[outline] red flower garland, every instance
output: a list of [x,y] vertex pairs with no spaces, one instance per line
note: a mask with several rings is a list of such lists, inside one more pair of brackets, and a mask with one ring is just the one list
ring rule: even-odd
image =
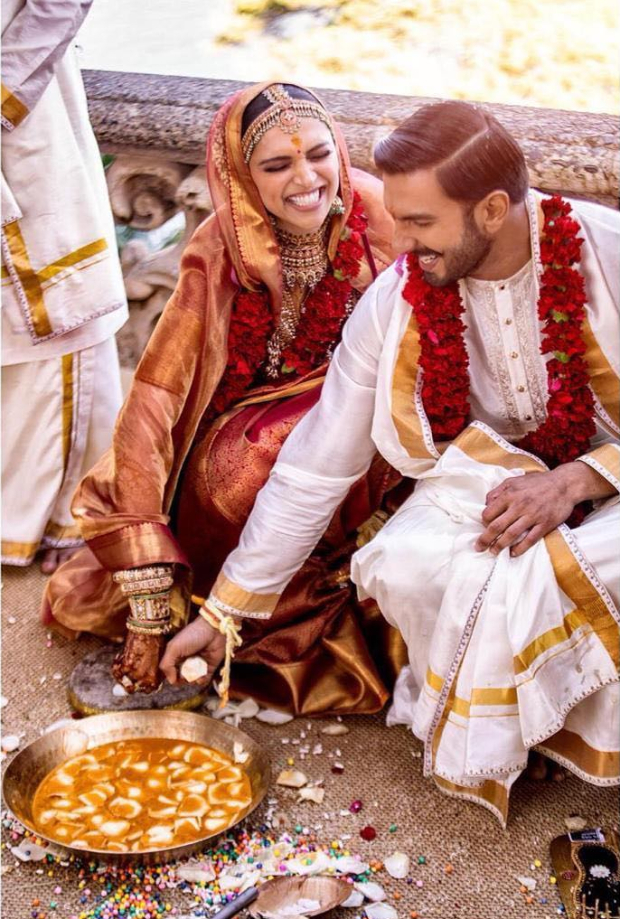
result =
[[[311,291],[305,302],[300,323],[295,338],[282,353],[282,373],[301,376],[321,365],[339,339],[341,330],[348,313],[347,308],[352,289],[351,280],[358,275],[364,251],[362,236],[368,225],[359,194],[355,191],[351,213],[343,230],[331,270]],[[211,402],[210,414],[214,415],[223,412],[244,396],[267,357],[267,343],[275,328],[267,291],[250,292],[243,290],[236,295],[233,305],[228,338],[228,359],[225,371]]]
[[[589,387],[589,372],[584,356],[586,349],[581,328],[585,315],[585,294],[583,277],[571,266],[580,259],[582,239],[578,236],[579,226],[569,215],[572,208],[559,197],[555,196],[542,202],[545,217],[541,247],[541,258],[545,268],[541,281],[538,314],[543,323],[541,352],[554,355],[547,363],[548,389],[547,418],[538,428],[521,439],[517,446],[538,456],[551,468],[572,461],[589,449],[590,439],[595,432],[593,397]],[[423,370],[422,400],[435,440],[453,439],[469,422],[469,389],[468,360],[463,335],[465,327],[461,318],[464,309],[456,283],[442,287],[434,287],[425,280],[417,258],[411,253],[407,259],[409,274],[402,296],[411,304],[418,324],[421,345],[420,364]]]

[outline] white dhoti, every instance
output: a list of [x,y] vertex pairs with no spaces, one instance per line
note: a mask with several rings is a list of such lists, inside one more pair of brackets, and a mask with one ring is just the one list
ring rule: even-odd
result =
[[[618,673],[605,642],[617,642],[617,635],[595,629],[560,585],[545,541],[540,542],[515,559],[505,550],[497,557],[475,551],[486,494],[515,472],[479,462],[450,446],[429,477],[419,482],[414,493],[372,541],[353,556],[352,577],[362,597],[374,597],[386,619],[402,633],[408,647],[409,665],[400,675],[387,723],[406,723],[426,745],[426,768],[448,792],[451,786],[471,787],[472,796],[489,807],[503,820],[509,787],[526,766],[528,750],[537,748],[589,781],[599,784],[617,784],[619,694]],[[620,525],[620,498],[615,497],[593,512],[578,529],[556,533],[564,552],[578,558],[581,571],[611,622],[617,622],[620,597],[614,540],[609,537]]]
[[82,541],[70,511],[70,503],[78,482],[109,445],[122,398],[116,343],[113,338],[98,345],[51,359],[10,365],[2,368],[2,471],[3,491],[2,514],[2,563],[26,566],[30,564],[39,548],[79,546]]
[[[615,489],[616,497],[601,505],[575,532],[562,525],[516,559],[506,549],[497,557],[475,551],[487,494],[510,476],[549,472],[544,463],[514,444],[545,421],[546,360],[541,351],[537,295],[542,268],[537,250],[540,233],[536,208],[530,208],[532,261],[511,278],[500,281],[462,280],[458,285],[465,308],[471,422],[451,442],[436,442],[425,409],[420,329],[404,291],[409,276],[397,263],[385,271],[361,299],[345,326],[317,404],[289,436],[247,522],[236,550],[227,558],[207,600],[223,612],[268,618],[297,568],[309,554],[351,485],[369,468],[376,449],[416,490],[374,539],[352,557],[352,577],[362,597],[374,597],[387,621],[401,632],[408,647],[409,665],[400,676],[388,722],[408,724],[425,744],[425,771],[444,791],[485,805],[505,824],[510,787],[526,765],[528,750],[539,749],[587,780],[601,786],[620,782],[620,743],[618,689],[620,602],[615,534],[620,515],[620,435],[617,260],[620,216],[579,202],[573,206],[584,235],[580,267],[588,297],[587,363],[590,368],[595,430],[586,453],[574,460],[589,465]],[[450,388],[450,365],[446,361],[444,386]]]

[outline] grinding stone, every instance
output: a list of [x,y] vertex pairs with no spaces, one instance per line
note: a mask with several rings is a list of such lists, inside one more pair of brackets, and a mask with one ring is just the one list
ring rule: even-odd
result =
[[193,710],[203,704],[208,692],[208,687],[197,690],[195,686],[184,682],[173,686],[165,681],[159,690],[150,694],[139,692],[120,697],[114,696],[112,691],[116,682],[111,673],[112,661],[120,649],[115,646],[101,648],[85,656],[72,672],[69,681],[68,694],[70,705],[81,713],[87,715],[130,710],[173,709]]

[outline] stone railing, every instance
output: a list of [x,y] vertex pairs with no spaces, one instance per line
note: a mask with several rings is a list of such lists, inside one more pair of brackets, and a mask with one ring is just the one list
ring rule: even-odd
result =
[[[83,72],[92,123],[102,151],[116,156],[107,173],[112,210],[118,223],[145,230],[156,229],[181,210],[185,216],[185,229],[180,240],[156,253],[134,240],[123,248],[123,268],[130,307],[130,319],[118,337],[123,366],[134,366],[176,282],[180,255],[191,233],[212,209],[204,172],[205,139],[213,116],[225,99],[246,84],[229,81],[96,71]],[[517,139],[526,154],[532,186],[617,207],[619,170],[618,141],[619,120],[615,116],[489,104],[489,108]],[[377,141],[428,99],[333,90],[317,91],[343,130],[353,165],[374,172],[372,150]]]

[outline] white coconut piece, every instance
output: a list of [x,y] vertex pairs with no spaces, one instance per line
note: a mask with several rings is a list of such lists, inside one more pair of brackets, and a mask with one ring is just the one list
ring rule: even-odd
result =
[[336,873],[345,874],[359,875],[369,870],[369,864],[358,857],[354,856],[345,856],[340,858],[332,857],[332,867],[335,869]]
[[113,816],[131,820],[136,818],[142,812],[142,805],[135,799],[124,798],[119,796],[111,800],[108,804],[108,809]]
[[151,843],[155,845],[160,844],[167,844],[172,842],[173,838],[173,830],[171,826],[165,825],[156,825],[151,827],[147,830],[147,834]]
[[239,704],[237,713],[244,719],[254,718],[258,714],[260,710],[259,706],[253,698],[247,698]]
[[70,758],[80,755],[87,750],[89,742],[89,737],[84,731],[73,729],[66,736],[63,741],[63,749],[66,756]]
[[398,919],[398,914],[395,908],[390,904],[383,902],[374,902],[364,907],[364,911],[368,919]]
[[226,875],[220,874],[218,881],[219,886],[221,891],[227,891],[237,889],[240,885],[240,879],[233,875]]
[[337,736],[344,735],[349,733],[349,728],[345,725],[339,722],[328,725],[321,730],[321,734],[322,733],[329,736]]
[[322,804],[325,794],[325,789],[315,786],[310,787],[300,788],[299,795],[299,800],[307,800],[317,804]]
[[192,883],[209,883],[215,879],[216,876],[211,861],[192,864],[181,865],[174,870],[175,875],[180,879]]
[[119,819],[117,820],[107,820],[99,827],[100,831],[104,836],[112,838],[125,835],[130,828],[130,824],[128,820]]
[[238,714],[238,709],[239,707],[237,703],[229,702],[224,705],[225,706],[220,707],[219,700],[214,700],[215,704],[214,708],[210,709],[212,716],[215,720],[223,720],[225,721],[229,718],[235,718]]
[[287,787],[300,788],[308,783],[308,777],[303,773],[297,770],[288,769],[282,771],[276,780],[276,784]]
[[286,866],[290,872],[296,875],[315,875],[324,873],[330,866],[330,857],[324,852],[318,851],[313,859],[310,855],[304,855],[304,857],[292,859],[286,862]]
[[529,891],[534,891],[537,885],[537,881],[533,878],[526,876],[519,876],[516,878],[520,885],[524,887]]
[[0,696],[0,708],[5,708],[9,701],[6,696]]
[[265,709],[259,711],[256,716],[256,719],[271,726],[278,726],[288,723],[294,719],[294,716],[288,713],[272,709]]
[[112,689],[112,693],[114,697],[120,698],[125,697],[129,694],[121,683],[115,683]]
[[410,859],[407,854],[400,852],[396,852],[384,859],[384,865],[390,876],[396,879],[402,879],[408,876],[410,864]]
[[233,745],[233,754],[234,762],[240,764],[246,763],[250,756],[249,752],[245,750],[242,743],[236,740]]
[[187,658],[180,667],[180,675],[186,682],[191,683],[206,677],[208,673],[208,666],[205,660],[199,656],[193,656]]
[[47,856],[47,850],[28,839],[23,839],[18,846],[7,846],[13,855],[23,862],[36,861],[41,861]]
[[21,739],[18,735],[10,734],[6,735],[2,738],[1,745],[2,750],[6,753],[11,753],[18,749],[21,743]]
[[375,902],[379,902],[385,900],[387,895],[383,887],[378,883],[371,881],[364,882],[354,882],[354,888],[360,891],[366,899]]
[[357,890],[353,889],[351,893],[347,899],[341,904],[342,907],[349,908],[359,908],[364,901],[363,895]]

